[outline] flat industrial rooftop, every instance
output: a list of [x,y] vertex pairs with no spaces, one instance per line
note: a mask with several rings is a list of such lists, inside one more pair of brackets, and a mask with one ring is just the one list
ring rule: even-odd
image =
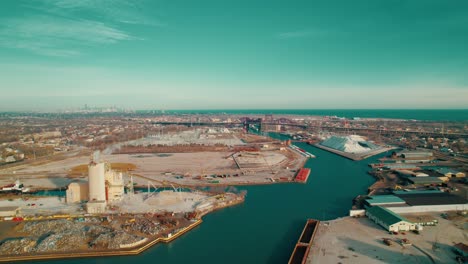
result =
[[464,204],[468,201],[462,197],[447,193],[430,193],[426,194],[422,193],[417,194],[398,194],[397,196],[404,200],[408,204],[413,206],[430,205],[434,205],[455,204]]

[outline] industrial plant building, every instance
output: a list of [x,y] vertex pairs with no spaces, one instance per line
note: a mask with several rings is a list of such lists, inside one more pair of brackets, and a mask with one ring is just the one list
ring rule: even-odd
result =
[[398,153],[397,152],[397,156],[398,156],[405,159],[416,159],[431,160],[433,156],[433,155],[432,151],[424,150],[406,150]]
[[438,185],[443,183],[443,180],[438,177],[411,177],[413,178],[408,178],[408,180],[411,184],[420,185]]
[[394,195],[377,195],[373,196],[370,196],[369,199],[366,199],[365,202],[366,205],[371,207],[376,206],[380,206],[391,205],[395,206],[396,205],[407,205],[405,201],[398,197]]
[[66,199],[67,203],[77,203],[90,200],[89,199],[89,186],[88,182],[72,182],[74,183],[70,183],[66,192]]
[[386,163],[383,167],[383,169],[398,170],[417,170],[421,168],[415,164],[411,164],[393,163]]
[[120,172],[113,171],[109,163],[99,162],[95,162],[93,159],[88,166],[88,173],[89,177],[88,182],[75,182],[70,184],[66,192],[67,203],[74,203],[86,201],[86,209],[88,213],[101,213],[105,212],[108,203],[121,200],[124,194],[124,185],[123,174]]
[[397,174],[401,176],[406,178],[413,177],[427,177],[430,175],[428,174],[423,172],[419,172],[408,170],[403,169],[399,170],[394,170]]
[[466,177],[466,174],[460,171],[455,170],[453,169],[445,168],[441,168],[437,170],[436,171],[436,172],[446,177],[452,177],[461,178]]

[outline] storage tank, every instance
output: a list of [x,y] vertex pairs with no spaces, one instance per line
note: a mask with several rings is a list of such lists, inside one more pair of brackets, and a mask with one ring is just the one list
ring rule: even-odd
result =
[[89,170],[89,201],[105,201],[106,199],[105,184],[105,164],[103,163],[91,163],[88,168]]
[[80,187],[78,183],[72,183],[70,184],[69,184],[68,188],[66,191],[66,202],[69,203],[74,203],[79,202],[80,192]]
[[66,199],[67,203],[77,203],[82,201],[86,201],[90,198],[88,197],[89,193],[89,184],[85,182],[74,182],[70,184],[69,184],[68,188],[66,192]]

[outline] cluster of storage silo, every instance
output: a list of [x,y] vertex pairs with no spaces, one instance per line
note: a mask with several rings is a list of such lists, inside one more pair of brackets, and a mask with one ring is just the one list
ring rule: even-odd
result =
[[87,213],[102,213],[106,211],[106,207],[108,203],[122,199],[124,194],[124,183],[123,174],[120,172],[112,171],[110,163],[99,162],[98,154],[95,154],[92,161],[88,164],[88,177],[89,175],[88,183],[71,183],[67,190],[67,203],[74,203],[83,201],[87,201],[86,206]]

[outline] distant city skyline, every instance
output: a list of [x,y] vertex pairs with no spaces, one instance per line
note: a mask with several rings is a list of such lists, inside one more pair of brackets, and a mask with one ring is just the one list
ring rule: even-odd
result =
[[214,0],[184,1],[117,0],[109,1],[42,0],[6,0],[0,2],[0,111],[51,111],[81,107],[86,104],[99,107],[115,106],[132,109],[389,109],[468,109],[468,2],[461,0],[446,1],[436,0],[392,1],[381,0],[283,1],[218,1]]

